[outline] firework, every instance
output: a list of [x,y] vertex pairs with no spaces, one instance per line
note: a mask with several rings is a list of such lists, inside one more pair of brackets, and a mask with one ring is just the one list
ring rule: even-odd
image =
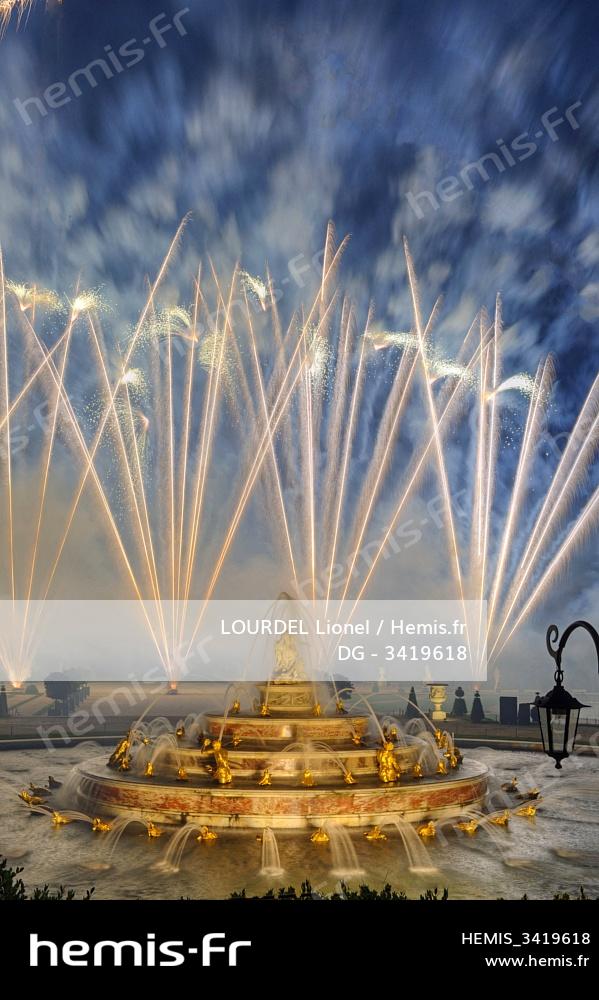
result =
[[149,320],[141,334],[141,340],[155,341],[169,337],[178,337],[197,345],[199,339],[193,317],[192,312],[184,307],[177,306],[166,308],[156,312]]
[[59,312],[62,308],[62,304],[58,295],[52,290],[38,287],[34,285],[23,284],[8,280],[6,283],[6,287],[16,298],[22,311],[34,313],[38,307],[49,312]]
[[[406,244],[405,259],[412,314],[404,319],[411,332],[377,331],[373,307],[361,320],[351,302],[339,294],[334,281],[344,247],[328,227],[322,279],[310,303],[283,329],[270,284],[236,270],[226,286],[210,264],[207,282],[198,274],[189,308],[160,304],[161,285],[174,257],[182,230],[177,233],[148,295],[137,324],[119,350],[100,327],[99,313],[110,311],[99,289],[77,292],[69,303],[67,323],[47,348],[34,329],[37,306],[56,316],[59,297],[30,285],[2,282],[0,334],[3,536],[5,589],[15,600],[49,596],[83,494],[93,498],[134,596],[141,601],[156,649],[171,681],[177,677],[176,650],[195,636],[250,507],[256,516],[266,510],[273,554],[288,570],[297,594],[356,602],[370,591],[402,513],[424,496],[424,484],[433,476],[441,489],[448,573],[457,598],[489,601],[488,622],[467,636],[476,658],[496,657],[533,610],[597,519],[597,492],[588,497],[586,474],[599,446],[599,376],[591,390],[544,495],[532,497],[551,391],[552,361],[545,358],[535,375],[503,373],[501,307],[498,299],[492,321],[483,310],[474,316],[454,357],[434,337],[440,302],[424,317],[415,267]],[[16,414],[38,401],[40,393],[49,401],[50,427],[36,473],[39,485],[31,552],[24,559],[17,543],[17,468],[11,458]],[[47,509],[56,453],[66,445],[72,461],[82,468],[56,545],[47,545]],[[86,372],[86,401],[77,414],[69,387],[79,388],[68,356],[73,329],[89,337],[92,368]],[[503,412],[513,391],[525,401],[526,414],[516,455],[503,439]],[[11,674],[22,679],[35,647],[28,634],[37,622],[28,621],[16,652],[1,648],[2,662],[20,660]],[[220,457],[235,439],[238,478],[223,495]],[[466,455],[470,463],[470,515],[462,522],[456,515],[455,492],[463,492]],[[19,337],[26,337],[28,365],[11,375],[11,323],[15,323],[13,355]],[[202,603],[198,617],[192,617],[192,600]],[[149,600],[157,606],[151,615],[144,606]]]
[[261,278],[250,274],[246,271],[241,271],[239,275],[243,288],[258,302],[262,310],[266,310],[269,296],[268,288]]
[[144,372],[139,368],[128,368],[121,376],[119,384],[125,387],[129,393],[135,396],[142,396],[146,388],[146,380]]
[[6,30],[12,18],[16,17],[18,25],[24,17],[27,16],[34,4],[36,0],[0,0],[0,39]]
[[69,306],[73,317],[76,318],[82,315],[93,311],[100,312],[107,310],[107,304],[101,293],[101,289],[90,289],[86,291],[78,292],[72,301],[69,300]]

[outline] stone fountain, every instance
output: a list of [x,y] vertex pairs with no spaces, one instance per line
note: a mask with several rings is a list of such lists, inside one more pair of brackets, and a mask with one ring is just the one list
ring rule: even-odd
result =
[[401,817],[407,821],[432,820],[482,805],[487,789],[487,768],[475,761],[462,759],[449,734],[428,723],[425,731],[411,736],[396,725],[382,728],[365,698],[358,699],[355,707],[366,706],[362,714],[348,709],[333,683],[308,679],[293,636],[285,632],[275,643],[275,665],[270,680],[253,688],[253,702],[247,686],[235,685],[229,689],[222,714],[202,715],[202,724],[185,729],[183,723],[170,735],[153,738],[143,724],[134,727],[121,741],[108,761],[95,759],[79,765],[74,807],[98,817],[135,816],[147,822],[233,828],[323,829],[333,824],[356,827],[383,826]]

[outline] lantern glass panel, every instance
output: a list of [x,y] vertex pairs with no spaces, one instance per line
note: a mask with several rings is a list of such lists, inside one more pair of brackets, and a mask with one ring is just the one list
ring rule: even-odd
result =
[[561,753],[566,750],[566,741],[568,733],[569,712],[565,711],[550,710],[548,713],[551,732],[552,750]]
[[540,726],[544,752],[548,753],[552,749],[551,738],[551,730],[549,721],[551,716],[550,714],[550,710],[543,707],[538,708]]

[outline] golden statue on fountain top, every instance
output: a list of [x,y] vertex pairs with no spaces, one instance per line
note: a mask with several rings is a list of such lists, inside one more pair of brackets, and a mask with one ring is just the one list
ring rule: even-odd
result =
[[276,664],[272,679],[273,684],[301,682],[307,680],[303,661],[299,654],[296,638],[288,632],[284,632],[277,640],[275,644],[275,658]]

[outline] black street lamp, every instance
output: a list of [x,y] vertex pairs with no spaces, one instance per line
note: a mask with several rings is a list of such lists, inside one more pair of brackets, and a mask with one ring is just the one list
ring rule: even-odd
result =
[[580,709],[587,706],[582,704],[563,687],[563,672],[561,666],[562,653],[570,636],[579,626],[586,629],[592,637],[596,649],[599,669],[599,634],[594,627],[585,621],[580,620],[573,623],[566,628],[558,645],[554,648],[559,636],[558,628],[553,624],[548,628],[546,642],[549,653],[556,662],[555,687],[542,698],[538,697],[535,702],[538,712],[544,752],[555,759],[557,769],[561,769],[561,761],[572,753],[577,733]]

